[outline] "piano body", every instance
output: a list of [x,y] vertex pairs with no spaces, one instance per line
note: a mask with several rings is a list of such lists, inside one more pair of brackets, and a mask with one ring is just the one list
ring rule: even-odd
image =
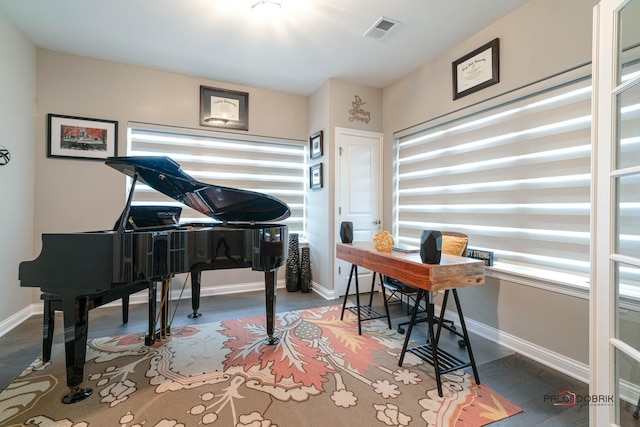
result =
[[[259,193],[198,182],[181,170],[179,165],[168,157],[108,157],[106,164],[133,178],[133,183],[124,209],[112,230],[91,232],[42,234],[42,251],[35,260],[22,262],[19,267],[20,287],[40,287],[44,298],[54,299],[63,312],[67,385],[72,391],[62,399],[64,403],[74,403],[89,396],[92,390],[80,388],[84,375],[89,309],[120,298],[128,302],[128,295],[147,288],[149,293],[149,331],[144,341],[148,345],[169,333],[168,306],[156,303],[158,283],[164,288],[173,276],[180,273],[191,273],[193,318],[198,316],[201,272],[205,270],[247,268],[264,272],[265,284],[267,334],[266,344],[274,345],[279,341],[274,335],[276,279],[277,269],[286,261],[288,233],[287,225],[270,223],[289,217],[290,213],[288,206],[276,198]],[[174,206],[131,206],[136,182],[142,182],[170,197],[212,218],[218,222],[182,223],[178,221],[182,208]],[[45,315],[44,336],[48,336],[47,320]],[[48,355],[43,350],[43,360]]]

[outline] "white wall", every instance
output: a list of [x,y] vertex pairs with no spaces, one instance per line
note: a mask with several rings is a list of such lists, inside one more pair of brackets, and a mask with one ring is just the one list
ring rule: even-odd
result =
[[11,160],[6,166],[0,166],[0,287],[2,294],[0,301],[0,331],[5,329],[1,326],[13,323],[13,317],[22,309],[30,304],[35,293],[31,288],[20,288],[18,278],[18,266],[20,261],[32,258],[34,196],[34,115],[36,95],[36,49],[4,16],[0,14],[0,84],[0,144],[10,150]]
[[[391,176],[393,165],[393,133],[496,96],[591,61],[592,9],[598,0],[531,0],[518,9],[487,27],[413,73],[385,88],[383,94],[383,112],[385,140],[384,170],[387,177]],[[547,291],[535,287],[488,277],[486,286],[461,291],[465,315],[471,319],[544,349],[584,364],[588,363],[589,321],[588,300]],[[457,100],[452,100],[452,62],[496,37],[500,39],[500,83]],[[385,181],[385,229],[391,228],[392,180]]]

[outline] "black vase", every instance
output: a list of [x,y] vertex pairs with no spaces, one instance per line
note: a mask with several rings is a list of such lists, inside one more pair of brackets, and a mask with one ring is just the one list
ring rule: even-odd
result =
[[439,264],[441,259],[442,241],[442,235],[440,231],[434,230],[423,230],[421,235],[420,254],[422,262],[430,264]]
[[353,223],[349,221],[345,221],[341,223],[340,231],[340,235],[342,243],[352,243],[353,241]]
[[300,264],[299,241],[298,234],[294,233],[289,235],[289,244],[288,257],[286,265],[285,279],[287,291],[292,292],[298,291],[300,287]]
[[304,293],[311,291],[311,275],[310,256],[309,247],[301,247],[301,265],[300,286],[300,290]]

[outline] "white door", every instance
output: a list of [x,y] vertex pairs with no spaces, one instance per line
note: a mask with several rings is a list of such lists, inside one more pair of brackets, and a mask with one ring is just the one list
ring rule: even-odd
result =
[[640,293],[640,25],[640,0],[603,0],[594,8],[593,109],[593,165],[592,240],[590,336],[590,395],[598,399],[597,404],[590,404],[590,422],[591,426],[620,425],[635,421],[632,417],[640,396],[640,309],[637,297]]
[[[381,155],[383,136],[378,133],[342,128],[336,128],[336,139],[339,166],[337,170],[336,189],[338,203],[335,230],[336,241],[340,241],[339,233],[340,225],[343,221],[352,221],[354,230],[354,241],[371,241],[377,232],[381,231],[382,220],[381,213],[382,172]],[[337,295],[345,294],[351,266],[338,259],[336,271]],[[371,272],[359,267],[359,282],[362,292],[370,289],[371,281]],[[352,283],[351,294],[355,290]]]

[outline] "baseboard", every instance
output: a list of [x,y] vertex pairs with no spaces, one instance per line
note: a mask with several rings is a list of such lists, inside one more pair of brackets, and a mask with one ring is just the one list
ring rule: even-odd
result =
[[327,300],[331,300],[336,299],[338,298],[335,290],[329,290],[317,284],[312,282],[312,285],[311,290],[321,296]]
[[[565,356],[522,339],[469,318],[465,318],[465,323],[469,332],[473,333],[514,351],[553,369],[585,383],[589,383],[589,365],[570,359]],[[446,319],[457,319],[457,312],[446,310]]]
[[29,318],[34,315],[42,314],[43,310],[43,306],[42,303],[36,303],[28,306],[1,322],[0,323],[0,337],[1,337],[16,327]]
[[[201,297],[239,293],[244,293],[258,291],[264,291],[265,287],[264,281],[252,282],[237,284],[219,285],[204,287],[201,288]],[[172,289],[171,293],[173,301],[180,301],[184,304],[190,304],[192,295],[190,286],[183,289]],[[130,297],[130,304],[136,304],[147,303],[148,297],[145,292],[140,292]],[[277,283],[277,289],[285,288],[285,281],[280,279]],[[115,301],[104,306],[119,306],[121,301]],[[162,291],[158,288],[158,294]]]

